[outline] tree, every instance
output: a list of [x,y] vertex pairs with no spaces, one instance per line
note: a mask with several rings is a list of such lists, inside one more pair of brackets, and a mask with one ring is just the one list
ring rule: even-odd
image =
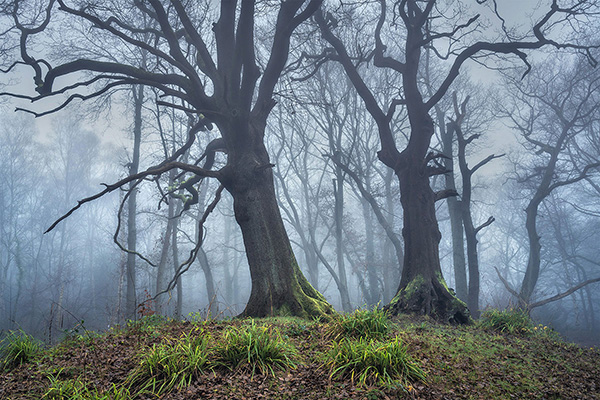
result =
[[[513,125],[521,134],[524,147],[535,155],[528,166],[520,169],[526,171],[525,175],[516,170],[517,180],[521,183],[529,186],[530,196],[526,208],[526,227],[529,252],[524,276],[518,293],[502,278],[505,285],[518,299],[520,307],[529,310],[559,299],[574,292],[573,288],[547,299],[532,302],[532,297],[540,275],[541,253],[542,246],[538,225],[539,210],[546,198],[556,191],[584,180],[600,167],[598,159],[566,157],[569,148],[574,146],[579,136],[583,136],[600,116],[600,77],[595,69],[582,62],[568,62],[558,63],[552,58],[539,69],[533,72],[523,85],[514,79],[508,79],[511,89],[512,106],[503,110],[503,114],[510,119]],[[587,284],[599,281],[599,278],[585,281],[575,287],[579,289]]]
[[[468,271],[468,281],[467,304],[471,315],[475,318],[479,318],[480,275],[477,234],[496,220],[491,215],[486,221],[477,226],[474,223],[471,209],[473,184],[472,179],[474,173],[495,159],[504,156],[491,154],[470,167],[467,161],[467,146],[480,137],[481,133],[474,133],[466,136],[462,126],[466,116],[469,97],[459,106],[455,92],[453,98],[455,119],[448,123],[447,134],[452,137],[456,135],[458,146],[458,152],[457,156],[462,183],[462,189],[460,199],[457,204],[461,222],[466,240]],[[451,154],[445,154],[452,158]],[[462,239],[462,228],[460,234]]]
[[[134,181],[129,182],[129,194],[127,208],[127,247],[126,276],[126,300],[125,317],[128,319],[135,319],[137,308],[136,283],[136,269],[137,233],[137,189]],[[144,87],[141,85],[132,87],[132,94],[134,106],[133,149],[131,161],[129,164],[129,174],[134,175],[139,172],[141,139],[142,133],[142,108],[144,100]]]
[[[336,28],[350,29],[350,20],[359,20],[357,9],[345,8],[347,19],[339,20],[330,13],[317,13],[316,19],[324,38],[332,48],[325,51],[323,57],[339,61],[377,124],[380,141],[379,160],[394,171],[399,181],[404,224],[403,233],[405,246],[404,265],[397,295],[388,306],[393,313],[405,311],[431,315],[441,320],[461,323],[469,321],[467,307],[449,291],[442,277],[439,256],[439,242],[441,237],[435,214],[435,201],[453,194],[447,191],[435,193],[430,187],[429,178],[447,171],[439,162],[440,155],[428,151],[435,127],[429,112],[444,96],[457,77],[462,66],[467,60],[492,54],[518,56],[530,70],[525,50],[551,46],[586,51],[587,47],[571,43],[558,43],[552,36],[557,29],[581,26],[581,17],[595,8],[595,4],[584,0],[562,7],[554,0],[549,9],[528,33],[520,34],[518,39],[502,25],[503,40],[491,42],[481,35],[482,29],[480,13],[468,19],[462,18],[466,10],[457,2],[406,0],[397,1],[388,14],[386,1],[380,0],[378,10],[360,8],[361,15],[376,15],[374,27],[367,28],[368,22],[357,23],[363,34],[368,28],[372,38],[370,43],[346,43],[333,33]],[[398,97],[384,107],[361,75],[361,67],[372,60],[374,66],[391,70],[401,76],[402,86]],[[420,82],[420,71],[425,49],[432,49],[440,58],[449,59],[449,68],[429,97],[425,99],[425,91]],[[409,141],[403,149],[399,149],[390,123],[398,106],[403,106],[408,114],[410,129]],[[479,6],[484,7],[491,2],[479,1]],[[499,21],[506,21],[495,11]],[[352,47],[357,50],[352,54],[347,50]],[[372,45],[372,51],[367,51],[367,45]],[[490,9],[496,10],[494,1]]]
[[[3,172],[0,178],[0,289],[0,328],[5,329],[15,329],[17,321],[17,314],[21,308],[19,303],[26,274],[27,258],[32,256],[27,254],[29,228],[31,224],[29,217],[32,200],[31,188],[39,186],[41,182],[38,176],[30,166],[35,158],[33,138],[35,130],[30,120],[22,116],[15,121],[3,121],[2,128],[0,132],[0,167]],[[36,292],[33,297],[37,296]]]
[[[37,96],[19,96],[34,101],[67,93],[67,98],[53,109],[35,114],[39,116],[61,109],[76,99],[87,100],[126,85],[139,84],[153,87],[161,93],[160,105],[195,115],[195,126],[189,131],[186,143],[171,156],[155,166],[110,185],[98,195],[80,201],[73,211],[83,204],[134,181],[157,176],[176,168],[196,176],[216,178],[233,195],[236,220],[242,232],[252,279],[252,291],[243,316],[260,316],[285,314],[316,316],[332,312],[332,308],[308,282],[299,270],[282,221],[275,195],[271,162],[264,143],[266,121],[274,105],[274,89],[287,62],[292,32],[320,6],[320,0],[289,0],[273,5],[262,5],[259,11],[255,1],[226,0],[217,5],[213,2],[184,2],[173,0],[166,5],[160,0],[97,3],[85,1],[50,0],[43,13],[36,16],[39,20],[21,21],[26,2],[16,0],[12,14],[16,27],[21,32],[20,50],[21,62],[32,67]],[[124,58],[117,62],[103,58],[79,58],[68,61],[55,61],[31,55],[36,38],[54,34],[48,28],[69,18],[90,27],[89,35],[107,35],[120,41],[129,48],[146,50],[152,69],[141,69]],[[214,125],[218,128],[228,155],[226,165],[218,170],[207,170],[192,163],[183,163],[179,159],[194,142],[198,133]],[[259,23],[274,27],[270,36],[270,47],[257,50],[255,32]],[[151,20],[150,24],[139,24],[142,15]],[[150,42],[142,40],[141,35],[151,35]],[[71,84],[63,77],[75,79],[77,83]],[[192,199],[196,190],[188,186]],[[219,16],[214,24],[209,23],[213,16]],[[82,72],[92,75],[82,79]],[[259,12],[263,17],[259,20],[255,17]]]

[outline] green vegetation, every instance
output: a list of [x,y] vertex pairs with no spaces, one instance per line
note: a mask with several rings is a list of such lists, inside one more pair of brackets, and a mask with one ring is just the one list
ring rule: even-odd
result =
[[531,333],[533,327],[533,323],[528,315],[524,310],[511,308],[505,310],[491,309],[484,312],[482,314],[479,322],[482,327],[499,332],[505,332],[510,334],[525,333]]
[[0,343],[0,371],[9,371],[33,360],[42,354],[42,344],[31,336],[26,334],[22,331],[11,331]]
[[128,321],[127,327],[144,333],[154,333],[166,324],[174,322],[174,320],[157,314],[151,314],[143,317],[136,321]]
[[370,310],[357,310],[352,313],[344,314],[340,314],[333,319],[327,326],[327,335],[335,339],[345,337],[349,337],[382,338],[390,332],[392,325],[388,318],[387,313],[380,308],[376,307]]
[[173,343],[154,344],[149,351],[145,350],[140,363],[130,374],[127,379],[128,387],[137,393],[151,393],[158,395],[171,391],[174,387],[181,388],[189,386],[194,378],[198,377],[204,370],[208,369],[209,352],[208,345],[211,337],[202,330],[195,330],[190,333],[184,335]]
[[252,320],[250,326],[233,327],[226,330],[221,340],[217,342],[214,351],[215,360],[213,365],[225,367],[230,370],[241,368],[249,368],[254,376],[256,370],[262,374],[270,374],[274,376],[276,370],[282,370],[296,366],[295,360],[297,353],[294,347],[284,341],[278,329],[267,326],[259,326]]
[[415,361],[411,359],[407,352],[407,347],[403,345],[400,339],[396,338],[388,342],[380,342],[373,339],[369,340],[362,338],[356,339],[343,339],[339,342],[334,342],[326,356],[326,363],[330,369],[330,377],[349,377],[352,382],[356,381],[359,385],[374,384],[378,383],[392,385],[399,382],[402,386],[414,381],[425,381],[425,374]]
[[47,390],[42,397],[43,400],[127,400],[131,399],[129,391],[125,388],[119,388],[112,383],[111,389],[104,392],[100,392],[96,389],[89,389],[83,382],[72,379],[62,380],[60,378],[61,373],[59,372],[55,375],[49,375],[48,377],[50,384]]
[[[550,328],[538,325],[512,312],[487,312],[481,322],[467,326],[441,325],[429,319],[403,316],[389,323],[382,310],[374,309],[338,316],[327,322],[310,321],[292,317],[246,320],[180,322],[148,316],[137,322],[100,334],[86,333],[85,337],[74,336],[47,351],[38,352],[11,365],[10,369],[0,374],[0,399],[13,400],[53,399],[96,400],[209,398],[213,399],[258,398],[283,400],[360,399],[436,399],[441,398],[464,399],[593,399],[600,382],[600,351],[564,343]],[[17,331],[4,344],[33,340]]]

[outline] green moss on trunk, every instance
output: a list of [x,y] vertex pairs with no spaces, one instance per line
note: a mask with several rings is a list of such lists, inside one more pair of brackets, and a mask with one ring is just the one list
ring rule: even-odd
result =
[[455,296],[450,290],[439,272],[434,278],[429,279],[420,274],[416,276],[403,287],[402,286],[396,295],[385,309],[393,315],[401,313],[409,313],[421,315],[428,315],[439,321],[455,324],[463,324],[472,322],[466,304]]

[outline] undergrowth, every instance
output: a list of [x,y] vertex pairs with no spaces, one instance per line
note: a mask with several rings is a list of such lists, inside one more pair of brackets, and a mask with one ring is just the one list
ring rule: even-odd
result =
[[520,309],[515,309],[512,308],[503,310],[493,309],[487,310],[482,314],[478,324],[483,328],[489,330],[513,335],[534,336],[540,338],[558,342],[562,341],[561,337],[552,329],[547,326],[540,324],[536,325],[526,312]]
[[356,382],[360,385],[370,385],[378,383],[392,386],[397,383],[404,385],[414,381],[425,381],[426,375],[416,362],[409,356],[406,346],[397,337],[387,342],[382,342],[372,339],[361,338],[355,339],[349,339],[345,338],[338,342],[334,342],[325,357],[325,363],[330,369],[330,378],[338,378],[349,377],[352,382]]
[[9,371],[24,364],[33,360],[42,354],[43,348],[41,342],[19,330],[19,331],[10,331],[7,336],[0,341],[0,371]]
[[533,324],[528,314],[524,310],[511,308],[505,310],[491,309],[483,312],[479,321],[479,324],[484,328],[500,332],[505,332],[510,334],[525,333],[530,333],[533,326]]
[[179,322],[149,315],[124,327],[117,327],[101,334],[70,335],[69,339],[46,351],[8,351],[8,343],[21,343],[13,348],[28,349],[41,345],[17,331],[2,342],[4,354],[31,354],[26,357],[6,357],[0,362],[11,369],[0,374],[0,399],[17,400],[47,399],[92,400],[211,398],[219,399],[234,398],[296,399],[311,400],[334,399],[356,400],[392,398],[439,399],[577,398],[592,399],[600,384],[600,352],[565,343],[550,329],[511,311],[487,311],[479,323],[466,326],[448,326],[412,316],[404,316],[389,323],[380,309],[360,311],[338,317],[326,323],[295,318],[277,318],[219,321],[208,320]]
[[109,390],[102,392],[95,388],[90,389],[81,381],[74,379],[60,380],[60,372],[55,375],[49,375],[48,377],[50,384],[48,388],[42,397],[42,400],[129,400],[132,398],[128,390],[123,387],[119,388],[114,383]]
[[208,346],[211,336],[200,330],[196,330],[189,334],[185,334],[173,343],[154,344],[150,350],[146,350],[139,364],[129,375],[126,382],[130,391],[138,393],[152,393],[158,396],[171,390],[176,387],[180,388],[189,386],[194,378],[198,377],[202,372],[209,368],[208,360],[210,355]]
[[327,326],[326,331],[328,336],[336,340],[345,337],[383,338],[389,333],[392,328],[387,313],[380,308],[376,307],[372,309],[360,309],[350,313],[337,315]]
[[231,327],[226,330],[221,340],[217,342],[213,350],[214,354],[214,365],[232,370],[238,368],[248,368],[253,374],[257,371],[263,374],[275,375],[275,371],[295,367],[296,363],[297,351],[292,345],[284,341],[278,329],[267,326],[259,326],[252,320],[250,325],[239,327]]

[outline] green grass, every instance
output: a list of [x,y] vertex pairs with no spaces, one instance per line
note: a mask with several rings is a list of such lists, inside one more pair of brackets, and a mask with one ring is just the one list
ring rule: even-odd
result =
[[326,329],[327,335],[334,339],[338,339],[347,337],[383,338],[391,331],[392,327],[387,315],[382,309],[376,307],[372,309],[361,309],[357,310],[352,313],[340,314],[334,317],[332,321],[328,323]]
[[524,311],[520,309],[511,309],[513,308],[504,310],[492,309],[483,312],[478,323],[484,328],[500,332],[505,332],[511,334],[528,334],[532,332],[533,324],[528,314]]
[[150,349],[145,351],[138,366],[130,373],[127,379],[129,390],[136,393],[151,393],[158,396],[177,388],[181,388],[189,386],[194,378],[198,377],[201,373],[210,368],[208,363],[209,357],[209,351],[208,344],[211,338],[202,330],[195,330],[189,334],[185,334],[173,343],[154,344]]
[[[386,329],[372,328],[383,324],[373,322],[373,311],[362,311],[327,322],[308,321],[295,318],[236,319],[217,323],[209,320],[200,324],[150,318],[100,334],[86,333],[85,337],[77,336],[16,364],[7,372],[0,373],[0,398],[12,400],[66,399],[111,400],[165,398],[255,398],[290,400],[417,398],[488,399],[592,399],[600,386],[600,351],[563,342],[550,328],[510,315],[506,315],[467,326],[450,326],[411,316],[395,319]],[[351,320],[350,329],[338,330],[342,320]],[[29,340],[20,333],[14,333],[14,341]]]
[[[412,325],[402,332],[402,337],[406,340],[411,340],[414,347],[420,349],[415,356],[428,359],[428,364],[424,368],[428,374],[429,383],[437,387],[452,388],[456,398],[477,399],[481,398],[500,399],[516,398],[531,399],[554,398],[547,394],[553,390],[548,384],[548,375],[570,373],[567,369],[576,360],[571,356],[575,345],[567,345],[556,336],[548,333],[531,334],[539,329],[531,321],[509,315],[497,320],[502,322],[492,327],[487,321],[470,327],[457,327],[451,328],[442,325],[428,324],[426,328],[421,325]],[[563,384],[559,378],[551,378],[555,385]],[[576,397],[562,396],[562,398],[577,398]],[[551,332],[548,328],[541,331]]]
[[0,371],[9,371],[33,360],[40,356],[42,354],[43,350],[42,344],[37,340],[31,336],[26,334],[22,331],[10,331],[6,337],[0,341]]
[[132,398],[129,392],[126,388],[118,388],[116,385],[112,384],[110,389],[104,392],[101,392],[95,388],[90,389],[81,381],[74,379],[60,380],[60,372],[55,375],[49,375],[48,377],[50,384],[48,388],[42,397],[42,400],[129,400]]
[[145,334],[157,334],[161,328],[170,323],[174,323],[174,320],[168,317],[163,316],[156,314],[151,314],[143,317],[136,321],[131,321],[131,320],[127,322],[127,327],[134,331],[138,331]]
[[253,375],[257,371],[263,374],[275,375],[275,370],[282,370],[296,367],[297,350],[290,344],[285,342],[278,329],[264,325],[258,326],[253,319],[249,325],[238,327],[231,327],[225,331],[221,339],[216,344],[214,348],[215,366],[231,370],[240,368],[249,369]]
[[352,381],[362,385],[383,384],[392,386],[399,383],[402,387],[414,381],[425,381],[425,374],[419,366],[409,355],[406,347],[398,337],[386,343],[371,339],[360,338],[356,339],[349,339],[345,338],[338,342],[334,342],[325,357],[326,363],[330,371],[330,378],[348,378]]

